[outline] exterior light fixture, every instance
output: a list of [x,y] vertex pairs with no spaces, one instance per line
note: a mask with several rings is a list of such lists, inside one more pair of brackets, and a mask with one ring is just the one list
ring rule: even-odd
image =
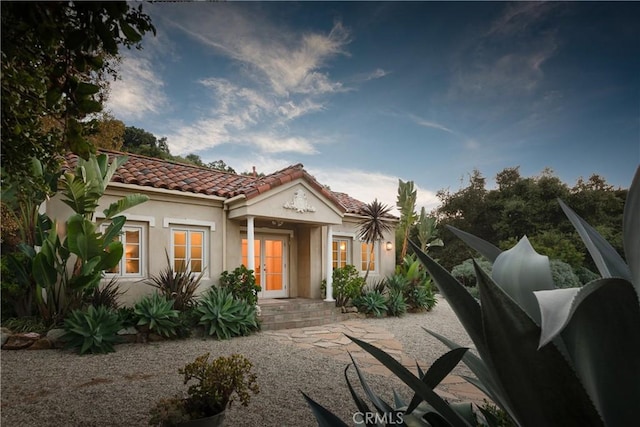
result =
[[388,241],[386,243],[386,249],[387,251],[391,251],[393,249],[393,245],[392,242]]

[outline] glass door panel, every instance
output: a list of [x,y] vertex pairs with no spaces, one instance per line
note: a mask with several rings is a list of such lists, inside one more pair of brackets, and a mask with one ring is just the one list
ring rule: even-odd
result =
[[[272,237],[270,236],[256,235],[254,241],[254,263],[255,267],[254,274],[256,279],[256,283],[262,287],[258,297],[265,298],[279,298],[287,296],[286,285],[286,251],[285,238],[276,236]],[[248,253],[248,244],[247,239],[242,239],[242,263],[247,267]]]

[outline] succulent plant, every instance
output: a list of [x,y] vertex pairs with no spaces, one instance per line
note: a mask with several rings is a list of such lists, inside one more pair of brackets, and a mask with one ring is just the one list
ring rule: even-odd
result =
[[212,287],[201,299],[196,311],[200,316],[199,324],[204,325],[207,333],[220,339],[226,339],[236,336],[241,336],[246,335],[258,329],[256,307],[241,299],[236,299],[229,290],[221,288]]
[[173,301],[155,292],[150,296],[146,296],[134,306],[134,311],[138,319],[137,326],[143,326],[148,325],[149,331],[153,332],[166,337],[172,337],[176,336],[176,328],[178,324],[179,311],[173,309]]
[[386,298],[380,292],[376,291],[371,291],[357,297],[353,300],[353,304],[358,307],[358,310],[363,313],[373,315],[376,317],[380,317],[387,312]]
[[80,354],[91,353],[106,353],[115,351],[113,344],[118,342],[118,337],[117,332],[122,328],[122,324],[117,313],[104,306],[90,306],[85,310],[75,310],[65,319],[64,324],[65,334],[61,339],[66,342],[65,348],[76,348]]

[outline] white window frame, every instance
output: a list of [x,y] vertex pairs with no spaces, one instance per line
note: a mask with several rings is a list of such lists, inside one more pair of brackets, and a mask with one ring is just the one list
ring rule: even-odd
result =
[[[332,241],[332,263],[333,269],[344,267],[340,265],[340,256],[342,252],[346,253],[346,257],[345,266],[351,264],[352,254],[352,245],[353,239],[348,237],[342,236],[335,236],[334,234]],[[345,247],[344,251],[340,251],[340,243],[344,242],[346,247]],[[337,243],[337,251],[333,252],[333,243]]]
[[[119,272],[115,273],[109,272],[105,270],[105,277],[139,278],[145,277],[146,255],[146,234],[144,225],[133,225],[125,223],[117,237],[118,241],[122,242],[123,246],[123,255],[119,262]],[[139,273],[126,273],[126,237],[123,242],[126,231],[139,231]],[[103,233],[110,224],[108,223],[104,223],[99,227]]]
[[[362,268],[363,261],[365,261],[364,256],[366,256],[366,262],[370,263],[370,258],[369,260],[370,252],[368,249],[368,245],[371,244],[364,241],[360,241],[360,255],[359,268],[361,272],[365,272],[368,270]],[[374,248],[373,247],[374,257],[374,264],[373,268],[368,271],[371,273],[378,273],[379,269],[380,257],[380,246],[378,241],[373,242]],[[367,245],[367,250],[365,251],[362,250],[363,245]]]
[[[186,247],[188,251],[186,254],[186,260],[193,261],[190,256],[191,240],[191,233],[202,233],[202,270],[204,274],[203,278],[209,278],[209,234],[207,229],[196,227],[170,227],[171,239],[171,266],[175,271],[175,232],[186,232],[187,236]],[[199,274],[200,272],[191,272],[194,274]]]

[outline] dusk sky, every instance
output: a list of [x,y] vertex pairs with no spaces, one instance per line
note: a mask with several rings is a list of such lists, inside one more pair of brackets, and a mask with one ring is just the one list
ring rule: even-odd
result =
[[142,50],[124,51],[120,80],[112,84],[108,109],[128,126],[137,126],[167,140],[173,155],[199,154],[205,163],[220,159],[241,173],[255,166],[259,172],[270,173],[298,162],[321,183],[368,203],[376,198],[394,207],[399,179],[414,181],[418,190],[418,204],[430,210],[438,205],[435,193],[440,189],[457,190],[467,183],[469,173],[478,168],[492,188],[496,172],[519,165],[522,176],[536,176],[547,166],[569,185],[596,172],[615,186],[628,187],[640,160],[640,3],[574,3],[402,2],[196,3],[143,4],[157,30],[157,36],[146,35]]

